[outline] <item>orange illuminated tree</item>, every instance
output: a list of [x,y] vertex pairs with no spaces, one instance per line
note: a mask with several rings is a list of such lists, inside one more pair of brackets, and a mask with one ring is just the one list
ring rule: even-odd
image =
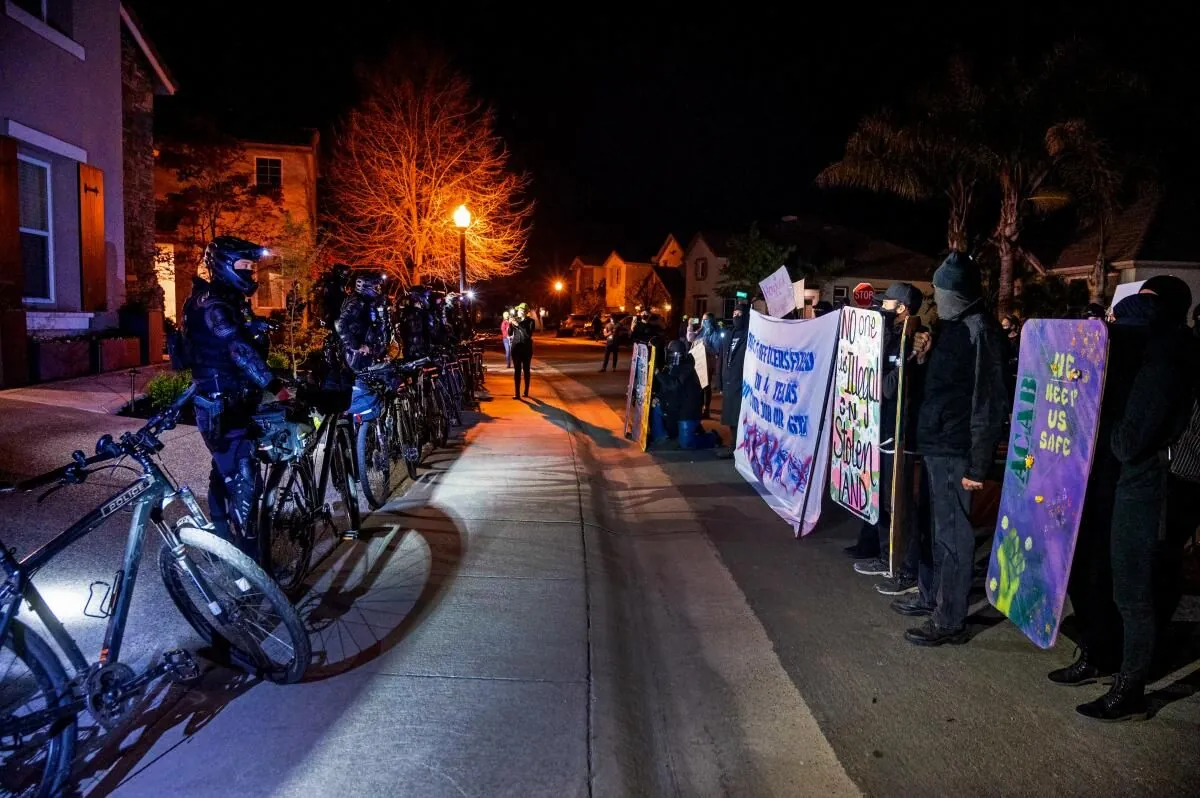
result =
[[470,282],[514,273],[524,265],[533,204],[524,197],[530,178],[509,168],[508,152],[494,129],[494,112],[472,96],[468,81],[437,56],[422,55],[414,59],[393,60],[367,78],[364,101],[350,113],[339,134],[331,171],[331,187],[335,210],[333,225],[334,243],[349,263],[382,266],[405,285],[434,281],[456,284],[459,264],[459,230],[454,224],[453,211],[464,203],[471,212],[471,225],[466,231],[466,262]]

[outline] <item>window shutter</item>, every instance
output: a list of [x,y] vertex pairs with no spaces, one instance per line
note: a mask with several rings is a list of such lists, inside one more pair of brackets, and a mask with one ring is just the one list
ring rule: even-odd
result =
[[87,164],[79,163],[79,186],[80,248],[82,284],[82,311],[93,312],[107,309],[107,265],[104,214],[103,171]]
[[18,166],[16,140],[6,136],[0,136],[0,307],[20,307],[24,281],[20,252],[19,219],[19,199],[17,181]]

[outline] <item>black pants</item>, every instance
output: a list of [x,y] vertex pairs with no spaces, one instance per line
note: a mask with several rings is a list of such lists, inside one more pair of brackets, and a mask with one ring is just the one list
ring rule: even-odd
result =
[[1118,484],[1113,511],[1111,552],[1113,599],[1121,616],[1122,644],[1121,671],[1135,681],[1145,681],[1149,678],[1157,641],[1158,621],[1155,610],[1154,569],[1164,548],[1161,536],[1166,481],[1160,474],[1140,481],[1137,485]]
[[531,376],[530,371],[532,356],[532,347],[527,348],[523,346],[513,346],[512,351],[512,356],[514,372],[514,396],[519,396],[521,392],[521,381],[522,369],[524,373],[524,394],[528,396]]
[[[211,404],[202,397],[196,397],[195,408],[197,426],[212,457],[209,484],[209,514],[218,534],[236,545],[255,560],[259,559],[258,546],[251,514],[258,480],[258,473],[255,455],[257,443],[251,428],[250,415],[253,409],[247,405],[234,405],[222,408],[220,404]],[[230,525],[231,516],[237,531],[236,535]]]
[[603,365],[602,366],[602,370],[607,370],[610,356],[612,360],[612,366],[614,371],[618,368],[618,361],[617,363],[619,347],[615,344],[608,344],[605,349]]
[[932,619],[937,626],[947,629],[962,629],[966,621],[970,588],[973,577],[975,543],[974,532],[969,519],[971,495],[961,484],[967,465],[966,457],[946,456],[927,456],[924,460],[929,483],[933,524],[931,562],[921,562],[918,578],[922,602],[935,607]]

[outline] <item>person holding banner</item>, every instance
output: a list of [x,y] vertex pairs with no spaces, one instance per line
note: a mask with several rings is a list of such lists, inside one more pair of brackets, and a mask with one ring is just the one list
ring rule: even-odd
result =
[[891,607],[903,616],[929,616],[927,623],[904,633],[907,641],[924,647],[966,642],[968,599],[974,568],[975,538],[970,519],[971,493],[980,490],[994,459],[996,445],[1004,431],[1008,403],[1004,375],[1004,345],[998,324],[983,308],[981,280],[976,266],[965,253],[952,252],[934,274],[933,284],[939,319],[935,334],[918,333],[913,344],[918,362],[925,363],[924,388],[918,414],[916,450],[923,456],[933,510],[933,554],[919,564],[919,594],[894,601]]
[[[723,401],[721,416],[721,424],[731,429],[732,435],[729,449],[718,452],[718,456],[728,458],[733,457],[733,447],[736,446],[742,399],[742,383],[750,318],[748,303],[742,302],[735,307],[733,315],[733,326],[723,338],[720,351],[718,372]],[[710,381],[714,377],[710,373]]]
[[[895,440],[901,335],[905,320],[919,312],[924,299],[920,291],[909,283],[897,282],[890,285],[882,302],[882,311],[888,323],[884,325],[881,418],[880,434],[882,450],[889,449],[888,440]],[[882,488],[879,520],[874,524],[863,522],[858,542],[845,550],[860,560],[853,566],[856,572],[864,575],[885,576],[889,575],[890,513],[884,508],[889,505],[892,472],[897,455],[883,453],[880,459],[880,484]],[[883,595],[899,595],[916,590],[917,548],[915,544],[906,552],[905,565],[909,569],[888,580],[889,585],[880,585]],[[918,392],[910,390],[909,409],[917,404]],[[918,369],[910,369],[910,379]],[[916,545],[917,535],[909,535]]]

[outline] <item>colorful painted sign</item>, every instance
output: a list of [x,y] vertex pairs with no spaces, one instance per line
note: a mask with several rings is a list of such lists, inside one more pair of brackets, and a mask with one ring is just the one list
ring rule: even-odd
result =
[[758,489],[767,504],[792,525],[797,536],[812,532],[820,515],[830,449],[831,379],[839,329],[839,314],[830,314],[814,320],[781,320],[752,310],[742,382],[742,399],[735,451],[735,464],[740,474]]
[[832,438],[829,489],[834,501],[872,524],[879,520],[880,502],[880,422],[882,391],[883,318],[879,312],[848,307],[841,309],[833,386]]
[[1053,646],[1058,632],[1092,460],[1104,384],[1108,344],[1106,324],[1097,320],[1034,320],[1023,325],[1014,409],[997,524],[986,583],[988,600],[1042,649]]
[[786,266],[782,266],[759,284],[767,305],[767,311],[772,317],[781,318],[796,308],[796,300],[794,287]]
[[696,373],[702,388],[707,387],[709,383],[709,379],[706,349],[703,341],[697,341],[689,352],[693,359]]
[[654,349],[646,344],[639,343],[634,345],[631,361],[629,382],[627,388],[627,397],[624,434],[627,439],[636,441],[644,452],[647,446],[649,425],[649,415],[652,383],[651,379],[654,367]]

